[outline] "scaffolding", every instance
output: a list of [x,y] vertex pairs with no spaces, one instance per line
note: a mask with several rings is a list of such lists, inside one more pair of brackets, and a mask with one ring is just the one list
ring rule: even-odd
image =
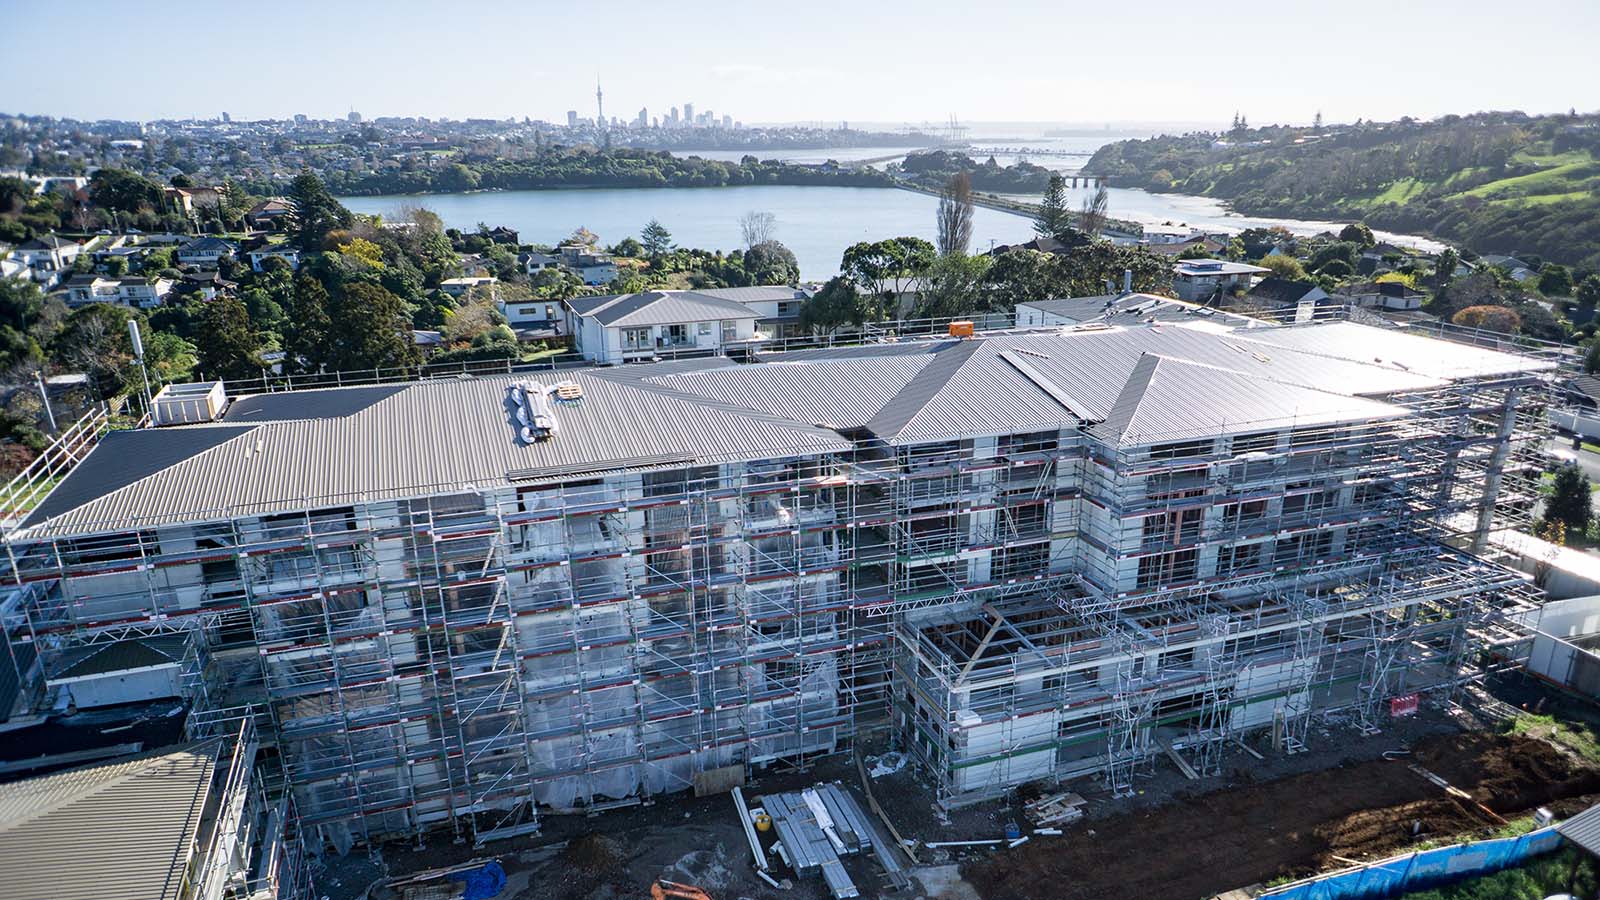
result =
[[54,653],[131,635],[189,633],[199,648],[195,728],[250,720],[282,763],[274,780],[310,845],[337,848],[440,829],[479,842],[537,831],[544,815],[650,802],[672,792],[721,790],[776,762],[802,766],[884,726],[934,773],[940,801],[951,806],[996,796],[1024,782],[1101,774],[1114,793],[1128,793],[1160,749],[1181,755],[1201,776],[1218,772],[1230,741],[1269,728],[1286,753],[1305,749],[1314,711],[1349,708],[1376,728],[1392,695],[1457,683],[1533,598],[1520,576],[1474,557],[1486,534],[1532,509],[1529,461],[1543,415],[1534,375],[1493,375],[1390,398],[1411,411],[1405,417],[1334,424],[1230,423],[1154,442],[1114,440],[1089,426],[903,447],[857,435],[852,452],[765,460],[644,461],[634,466],[509,474],[507,484],[417,490],[417,496],[312,498],[297,512],[217,511],[187,523],[8,541],[17,601],[7,620],[11,638]]

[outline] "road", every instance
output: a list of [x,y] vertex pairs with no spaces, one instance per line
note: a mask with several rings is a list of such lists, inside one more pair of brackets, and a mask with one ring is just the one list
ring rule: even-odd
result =
[[1563,462],[1576,462],[1593,483],[1600,484],[1600,453],[1587,450],[1573,451],[1570,438],[1557,437],[1551,439],[1546,448],[1549,455]]

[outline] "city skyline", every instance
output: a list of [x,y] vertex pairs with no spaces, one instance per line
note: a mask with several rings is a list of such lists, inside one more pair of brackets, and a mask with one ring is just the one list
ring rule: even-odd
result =
[[[945,122],[952,114],[968,122],[1227,122],[1236,110],[1257,122],[1308,122],[1319,110],[1328,121],[1378,120],[1515,108],[1534,113],[1596,108],[1600,66],[1584,44],[1600,27],[1600,7],[1577,0],[1558,0],[1541,20],[1525,23],[1514,44],[1497,31],[1467,26],[1477,13],[1500,15],[1486,0],[1392,4],[1351,0],[1335,13],[1290,9],[1263,18],[1253,11],[1209,10],[1198,21],[1189,5],[1159,1],[1134,13],[1100,8],[1070,11],[1033,2],[980,16],[954,3],[863,9],[825,2],[794,21],[769,21],[731,4],[704,6],[690,22],[663,10],[625,2],[607,25],[608,53],[598,61],[583,36],[595,27],[592,11],[569,7],[505,10],[453,26],[446,41],[424,6],[401,2],[381,17],[361,4],[330,8],[289,1],[279,15],[252,24],[247,36],[191,44],[183,54],[156,54],[111,79],[95,67],[60,65],[58,48],[15,30],[0,40],[0,79],[14,112],[88,119],[237,118],[342,118],[352,107],[366,116],[564,120],[569,108],[591,117],[597,68],[614,116],[629,122],[638,106],[664,111],[688,101],[751,124],[801,122]],[[184,0],[163,5],[165,13],[89,1],[81,13],[131,46],[156,46],[171,23],[210,15],[206,7]],[[240,39],[316,64],[272,67],[270,81],[238,64]],[[18,17],[47,7],[32,0],[10,0]],[[526,51],[533,34],[543,35],[537,55]],[[409,61],[425,52],[428,65]]]

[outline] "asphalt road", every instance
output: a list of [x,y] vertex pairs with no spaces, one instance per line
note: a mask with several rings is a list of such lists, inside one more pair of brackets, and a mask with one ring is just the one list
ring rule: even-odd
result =
[[1573,451],[1570,438],[1560,437],[1551,439],[1547,446],[1547,452],[1553,457],[1564,462],[1575,461],[1594,483],[1600,484],[1600,453],[1586,450]]

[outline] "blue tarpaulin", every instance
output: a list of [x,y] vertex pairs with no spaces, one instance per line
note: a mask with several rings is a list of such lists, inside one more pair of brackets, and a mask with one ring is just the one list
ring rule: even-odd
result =
[[1361,900],[1394,896],[1404,892],[1428,888],[1467,877],[1486,874],[1520,864],[1529,859],[1558,849],[1563,841],[1552,826],[1518,837],[1488,840],[1433,849],[1393,858],[1359,868],[1287,886],[1261,895],[1272,900]]
[[448,876],[449,880],[465,882],[466,887],[462,900],[488,900],[498,895],[508,882],[506,874],[499,861],[492,861],[478,868],[454,873]]

